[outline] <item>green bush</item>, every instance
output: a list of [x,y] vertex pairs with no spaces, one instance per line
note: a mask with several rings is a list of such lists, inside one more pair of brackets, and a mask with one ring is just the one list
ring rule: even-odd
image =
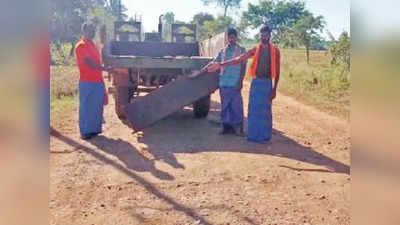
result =
[[73,46],[71,43],[65,42],[64,43],[60,42],[51,42],[50,46],[51,60],[53,65],[60,66],[69,66],[74,65],[77,63],[75,61],[74,54],[71,54],[71,53]]

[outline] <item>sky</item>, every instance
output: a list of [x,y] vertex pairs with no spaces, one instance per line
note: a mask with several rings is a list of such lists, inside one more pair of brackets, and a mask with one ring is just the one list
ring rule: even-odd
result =
[[[201,0],[122,0],[122,2],[128,9],[128,16],[141,15],[144,28],[147,33],[157,29],[158,19],[161,14],[168,12],[174,12],[176,20],[187,22],[191,21],[193,15],[202,12],[206,12],[216,16],[223,14],[223,10],[212,5],[210,6],[204,6]],[[328,38],[327,29],[337,38],[344,30],[350,32],[350,0],[304,0],[306,4],[306,8],[316,15],[321,15],[325,18],[326,24],[325,30],[322,34],[322,36]],[[229,15],[240,20],[241,11],[247,10],[248,3],[257,4],[260,0],[242,0],[240,11]],[[255,34],[254,31],[250,34]]]
[[366,39],[373,39],[383,37],[387,37],[396,36],[396,38],[399,38],[400,32],[400,15],[399,11],[400,7],[400,0],[390,0],[368,1],[368,3],[364,0],[352,0],[351,11],[352,11],[353,25],[356,25],[357,30],[362,31],[361,35]]

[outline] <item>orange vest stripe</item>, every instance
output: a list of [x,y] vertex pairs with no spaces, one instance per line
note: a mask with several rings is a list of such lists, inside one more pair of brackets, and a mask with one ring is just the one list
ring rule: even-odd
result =
[[[270,46],[271,64],[271,77],[272,79],[276,78],[278,73],[279,73],[279,57],[279,52],[275,46],[271,43],[268,45]],[[259,57],[262,46],[262,44],[259,44],[256,49],[256,50],[253,61],[252,62],[249,69],[248,74],[250,77],[255,78],[258,65]]]

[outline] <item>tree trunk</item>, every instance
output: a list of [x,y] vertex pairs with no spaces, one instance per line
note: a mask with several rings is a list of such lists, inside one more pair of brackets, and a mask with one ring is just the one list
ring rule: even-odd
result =
[[309,45],[306,45],[306,50],[307,64],[309,65],[310,64],[309,61],[310,56],[309,49]]
[[226,18],[227,15],[228,5],[225,5],[224,12],[224,17]]
[[71,48],[69,56],[72,57],[74,56],[75,45],[76,43],[75,42],[77,41],[73,40],[69,43],[71,43]]

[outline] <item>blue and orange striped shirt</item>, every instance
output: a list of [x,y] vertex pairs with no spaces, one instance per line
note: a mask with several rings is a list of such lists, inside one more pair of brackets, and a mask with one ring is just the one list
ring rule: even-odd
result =
[[[219,86],[222,87],[235,87],[237,86],[240,79],[241,73],[241,67],[242,63],[237,65],[227,66],[225,67],[220,75],[219,80]],[[237,48],[239,48],[238,54],[240,55],[245,53],[246,51],[244,48],[239,46],[240,45],[232,46],[228,45],[228,46],[220,51],[214,61],[216,62],[220,62],[229,60],[234,58],[239,55],[235,55],[236,49]]]

